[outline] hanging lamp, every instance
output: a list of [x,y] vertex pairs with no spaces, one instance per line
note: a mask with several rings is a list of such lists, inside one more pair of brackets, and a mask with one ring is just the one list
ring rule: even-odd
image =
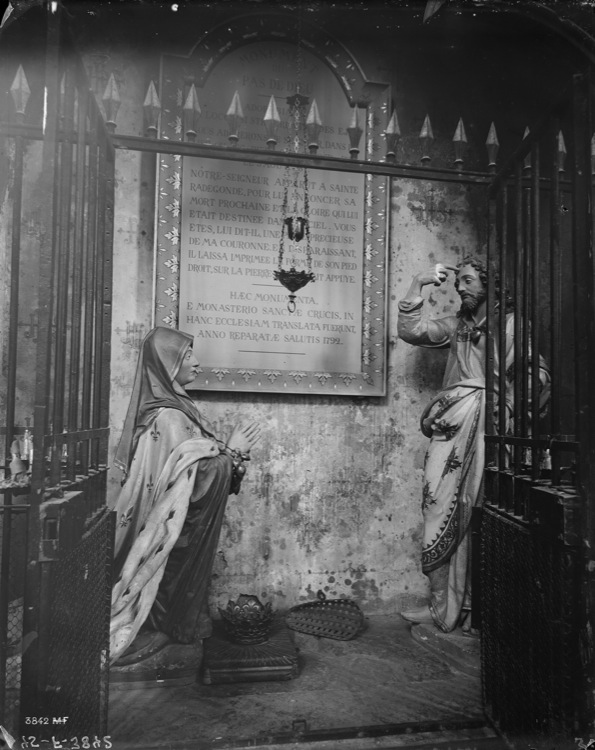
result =
[[[289,291],[288,309],[291,314],[296,311],[296,293],[310,282],[315,280],[315,275],[312,271],[312,255],[309,220],[308,169],[287,166],[284,173],[283,188],[282,220],[277,269],[274,273],[274,278]],[[296,60],[297,72],[296,93],[286,99],[289,115],[289,131],[286,151],[297,153],[305,153],[307,145],[306,109],[310,99],[300,92],[302,61],[301,38],[301,17],[298,23],[298,39]],[[305,251],[305,269],[297,270],[296,255]],[[284,269],[283,265],[286,254],[290,256],[290,267]]]

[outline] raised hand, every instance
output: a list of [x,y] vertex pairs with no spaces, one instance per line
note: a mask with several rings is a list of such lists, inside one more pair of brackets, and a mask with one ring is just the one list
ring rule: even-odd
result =
[[438,263],[427,271],[418,275],[418,280],[421,286],[432,284],[439,286],[447,280],[448,276],[448,270],[457,271],[456,266]]

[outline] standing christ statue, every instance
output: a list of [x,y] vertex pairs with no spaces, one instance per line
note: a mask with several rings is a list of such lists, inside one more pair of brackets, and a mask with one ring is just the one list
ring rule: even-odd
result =
[[[420,609],[401,613],[402,617],[413,623],[432,622],[442,631],[449,632],[461,624],[470,609],[470,521],[473,507],[481,503],[484,456],[486,333],[486,293],[487,271],[483,261],[470,255],[457,267],[437,264],[432,270],[415,276],[405,297],[399,304],[398,336],[410,344],[431,348],[449,348],[442,390],[425,408],[421,421],[422,434],[430,438],[424,469],[422,509],[424,523],[422,557],[422,570],[429,580],[430,602]],[[461,298],[461,307],[456,315],[433,320],[422,318],[422,287],[431,284],[439,285],[447,279],[449,269],[455,272],[455,287]],[[514,317],[512,312],[506,312],[506,372],[511,373],[514,359]],[[549,375],[545,363],[540,362],[541,401],[546,400]],[[507,381],[505,397],[507,416],[511,416],[514,408],[512,383]],[[496,374],[499,367],[496,351]]]

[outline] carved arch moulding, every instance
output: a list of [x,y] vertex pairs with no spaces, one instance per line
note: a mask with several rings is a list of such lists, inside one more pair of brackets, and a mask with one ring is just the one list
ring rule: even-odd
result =
[[[361,127],[358,159],[377,160],[384,147],[382,139],[390,112],[389,85],[367,80],[356,61],[342,44],[313,26],[278,12],[239,16],[209,30],[186,57],[163,55],[160,76],[161,138],[184,140],[186,123],[184,111],[195,91],[197,143],[233,149],[231,114],[236,116],[238,147],[267,151],[267,163],[248,163],[240,158],[223,159],[159,155],[155,264],[155,325],[169,325],[194,334],[201,370],[191,389],[380,396],[385,393],[389,182],[386,176],[332,170],[332,161],[323,165],[324,157],[349,159],[349,126]],[[295,313],[287,309],[287,291],[272,276],[277,265],[282,223],[283,187],[291,179],[285,166],[272,164],[264,119],[272,105],[278,116],[275,150],[295,151],[286,99],[297,92],[316,103],[321,121],[317,152],[322,168],[308,168],[309,219],[314,281],[297,293]]]

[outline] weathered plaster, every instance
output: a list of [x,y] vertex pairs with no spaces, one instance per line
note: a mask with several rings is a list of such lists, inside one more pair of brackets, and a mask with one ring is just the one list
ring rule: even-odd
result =
[[[214,569],[211,596],[213,608],[242,593],[256,593],[280,609],[314,597],[320,588],[329,596],[352,596],[367,613],[393,613],[422,599],[427,586],[420,569],[421,475],[426,442],[419,432],[418,421],[423,407],[440,386],[445,360],[444,352],[418,350],[396,339],[397,303],[409,286],[411,274],[439,261],[452,262],[484,242],[477,229],[481,220],[479,198],[465,187],[425,181],[395,180],[392,186],[390,237],[388,375],[387,394],[384,398],[321,397],[205,392],[196,395],[200,408],[225,436],[237,420],[257,419],[262,423],[263,437],[256,449],[240,495],[230,497]],[[111,425],[110,464],[119,438],[133,380],[140,341],[152,324],[155,157],[117,150],[110,417]],[[157,56],[140,58],[131,47],[126,53],[94,47],[90,52],[98,99],[107,73],[115,70],[123,103],[118,118],[118,132],[138,135],[142,126],[142,104],[148,82],[155,73]],[[427,312],[435,316],[458,307],[452,285],[427,292]],[[118,492],[121,475],[114,469],[110,477],[109,500]],[[447,151],[447,140],[437,138],[436,149]],[[404,153],[405,161],[416,161],[418,153]]]
[[[374,399],[205,393],[195,394],[200,409],[222,435],[228,435],[237,420],[259,420],[263,432],[239,496],[230,497],[214,569],[211,596],[213,608],[242,593],[255,593],[280,610],[315,597],[319,589],[329,597],[351,596],[369,613],[394,613],[423,597],[426,584],[420,571],[421,477],[426,441],[419,433],[418,420],[424,405],[440,386],[446,353],[420,350],[395,339],[397,303],[406,291],[412,274],[438,261],[455,262],[479,244],[465,187],[414,181],[394,181],[391,205],[391,264],[389,278],[389,365],[387,397]],[[150,242],[140,234],[150,231],[149,213],[139,219],[139,158],[129,155],[118,158],[113,336],[112,417],[112,451],[117,441],[131,386],[140,334],[123,343],[125,327],[135,320],[139,334],[150,326],[151,263],[147,262]],[[432,316],[455,310],[458,305],[452,284],[429,292],[427,310]],[[117,492],[119,475],[114,471],[111,493]],[[425,210],[431,201],[437,212]]]

